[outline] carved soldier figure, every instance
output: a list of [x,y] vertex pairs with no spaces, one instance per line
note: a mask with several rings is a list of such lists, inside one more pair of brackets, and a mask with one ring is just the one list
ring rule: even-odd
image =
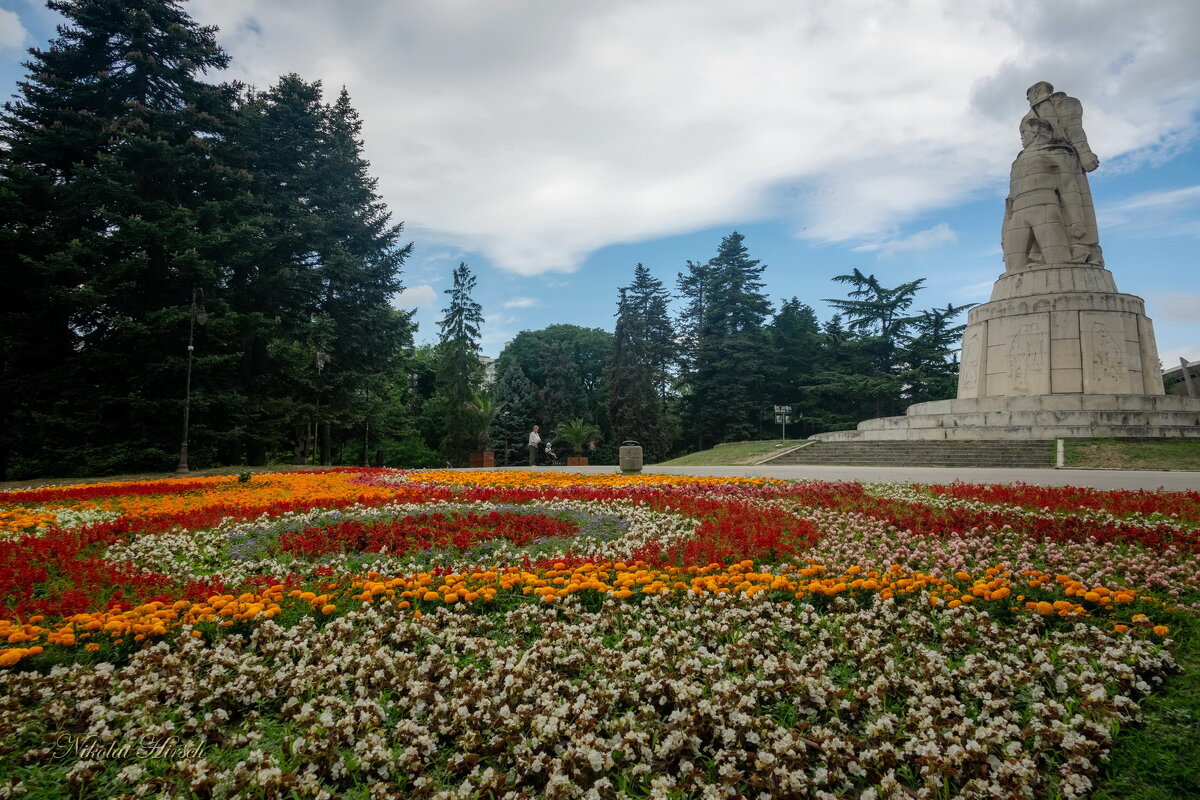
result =
[[1024,147],[1013,164],[1010,176],[1010,187],[1002,230],[1002,244],[1006,270],[1011,272],[1042,264],[1066,264],[1072,262],[1071,237],[1071,223],[1063,201],[1063,186],[1073,186],[1075,167],[1074,151],[1065,146],[1052,143],[1052,128],[1049,122],[1036,118],[1027,118],[1022,123],[1021,134]]
[[1099,160],[1090,148],[1082,124],[1082,106],[1080,102],[1062,92],[1055,92],[1051,83],[1041,81],[1026,90],[1031,109],[1021,121],[1022,130],[1030,120],[1037,119],[1048,123],[1050,144],[1063,149],[1070,157],[1070,169],[1061,170],[1059,190],[1063,219],[1068,237],[1069,257],[1063,261],[1056,259],[1051,263],[1071,263],[1103,266],[1094,207],[1086,174],[1098,168]]

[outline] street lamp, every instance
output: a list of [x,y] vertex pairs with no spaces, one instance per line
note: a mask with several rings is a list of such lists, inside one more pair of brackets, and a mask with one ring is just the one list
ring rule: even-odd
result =
[[323,386],[323,369],[331,360],[331,355],[318,349],[315,354],[315,364],[318,377],[316,393],[316,406],[313,429],[314,435],[314,441],[313,464],[325,464],[325,447],[327,443],[325,432],[322,427],[321,416],[321,390]]
[[175,470],[175,475],[189,474],[188,457],[189,423],[191,374],[194,357],[194,330],[197,322],[202,325],[206,323],[206,315],[202,308],[198,311],[197,299],[198,293],[202,299],[203,292],[193,284],[191,306],[189,320],[189,333],[187,349],[187,360],[185,401],[183,419],[182,441],[179,461]]

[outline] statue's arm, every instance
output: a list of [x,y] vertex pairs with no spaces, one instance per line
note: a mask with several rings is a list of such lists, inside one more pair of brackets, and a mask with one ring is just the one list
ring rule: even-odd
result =
[[1065,97],[1058,103],[1059,118],[1071,143],[1078,154],[1082,168],[1086,172],[1091,172],[1098,167],[1099,159],[1090,149],[1082,123],[1083,110],[1080,101],[1075,98]]

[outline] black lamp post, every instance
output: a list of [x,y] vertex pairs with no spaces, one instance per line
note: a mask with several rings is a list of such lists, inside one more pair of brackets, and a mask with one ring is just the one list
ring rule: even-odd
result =
[[188,457],[190,394],[191,376],[194,357],[194,332],[197,321],[201,324],[205,323],[204,312],[197,312],[197,297],[198,293],[202,295],[202,291],[193,284],[191,307],[189,318],[189,333],[187,349],[187,362],[185,399],[181,448],[179,461],[175,470],[175,475],[189,474]]

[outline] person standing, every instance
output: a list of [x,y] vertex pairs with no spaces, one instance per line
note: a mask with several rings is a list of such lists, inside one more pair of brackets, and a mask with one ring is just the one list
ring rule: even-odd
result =
[[529,435],[528,441],[529,461],[529,466],[536,466],[538,453],[542,441],[539,432],[540,429],[538,425],[534,425]]

